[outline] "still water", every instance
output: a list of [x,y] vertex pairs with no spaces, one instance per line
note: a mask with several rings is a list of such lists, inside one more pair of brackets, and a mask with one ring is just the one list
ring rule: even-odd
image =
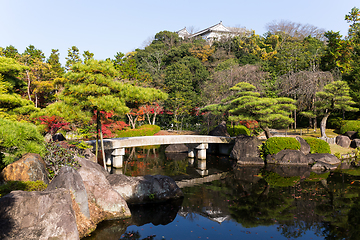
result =
[[159,204],[130,206],[132,218],[124,220],[113,220],[101,222],[91,236],[84,239],[225,239],[360,239],[360,169],[350,167],[344,164],[344,169],[331,172],[313,173],[306,167],[282,167],[278,166],[254,167],[234,167],[234,163],[226,157],[218,156],[208,156],[205,167],[201,161],[187,159],[185,155],[174,154],[165,155],[162,147],[157,149],[139,149],[135,151],[128,149],[128,161],[124,164],[123,173],[130,176],[136,176],[148,174],[161,174],[171,176],[182,188],[184,195],[183,199]]

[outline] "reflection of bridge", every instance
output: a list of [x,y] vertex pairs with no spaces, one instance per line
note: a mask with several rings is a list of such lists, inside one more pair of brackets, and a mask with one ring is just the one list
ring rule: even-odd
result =
[[218,173],[206,176],[199,178],[193,178],[176,181],[176,184],[181,188],[187,187],[191,187],[197,185],[203,184],[209,182],[222,179],[226,176],[227,173],[225,172],[221,172],[223,173]]
[[[175,144],[187,144],[188,148],[188,156],[192,158],[195,157],[197,150],[197,157],[200,159],[206,159],[206,151],[209,143],[217,143],[228,144],[232,142],[233,138],[229,137],[219,136],[195,135],[159,135],[157,136],[131,137],[122,138],[104,139],[104,145],[106,156],[106,162],[108,165],[112,164],[116,168],[122,168],[123,164],[123,157],[125,154],[125,148],[131,147],[146,146],[154,145]],[[96,140],[86,142],[95,148]]]

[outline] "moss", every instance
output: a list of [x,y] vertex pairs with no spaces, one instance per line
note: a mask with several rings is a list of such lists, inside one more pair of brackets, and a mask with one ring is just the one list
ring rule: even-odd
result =
[[250,130],[246,127],[242,125],[236,125],[232,127],[229,125],[227,125],[227,130],[231,137],[237,136],[242,134],[245,135],[250,136]]
[[299,150],[301,146],[299,142],[294,138],[288,137],[271,137],[273,138],[269,138],[264,144],[262,150],[263,148],[263,152],[264,156],[271,154],[271,155],[276,154],[282,150],[288,149],[293,150]]
[[6,184],[0,186],[0,197],[2,197],[6,195],[12,191],[16,190],[29,191],[43,191],[47,188],[47,184],[40,180],[36,181],[9,181],[5,183]]
[[331,153],[330,146],[326,141],[320,139],[309,137],[303,137],[303,138],[310,146],[310,152],[311,154],[316,153]]

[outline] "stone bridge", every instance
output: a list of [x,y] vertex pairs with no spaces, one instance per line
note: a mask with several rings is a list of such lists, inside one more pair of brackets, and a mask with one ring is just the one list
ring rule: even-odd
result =
[[[188,155],[190,158],[194,158],[197,150],[197,157],[200,159],[206,159],[206,149],[208,149],[208,143],[216,143],[229,144],[235,139],[231,137],[218,136],[196,135],[159,135],[157,136],[129,137],[121,138],[104,139],[104,144],[106,163],[107,165],[111,165],[116,168],[122,168],[123,164],[123,158],[125,154],[125,148],[134,147],[154,145],[186,144],[188,147]],[[96,139],[91,141],[87,141],[88,144],[92,145],[95,151]]]

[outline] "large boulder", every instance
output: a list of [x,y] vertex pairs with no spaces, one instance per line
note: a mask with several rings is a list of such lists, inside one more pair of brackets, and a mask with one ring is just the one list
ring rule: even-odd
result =
[[60,170],[57,176],[53,179],[49,185],[48,184],[47,190],[54,190],[58,188],[64,188],[72,191],[75,201],[79,206],[81,212],[85,217],[90,218],[90,214],[89,210],[87,193],[82,179],[79,173],[71,167],[69,166],[65,166],[60,169]]
[[208,135],[213,136],[223,136],[230,137],[230,135],[227,130],[226,123],[225,121],[222,121],[219,125],[212,130],[210,131]]
[[357,138],[358,138],[358,132],[356,131],[348,131],[343,134],[343,135],[348,137],[352,140],[353,140]]
[[290,164],[299,165],[307,165],[311,163],[312,163],[303,152],[296,150],[291,150],[287,149],[281,151],[276,154],[270,155],[270,154],[266,156],[266,160],[268,164],[282,164],[286,165],[287,164],[292,165]]
[[13,191],[0,199],[0,239],[7,240],[15,239],[40,240],[56,239],[58,240],[79,239],[74,210],[73,209],[71,196],[69,190],[63,189],[56,189],[56,190],[40,192],[34,191],[36,192]]
[[352,148],[356,148],[360,147],[360,139],[355,139],[353,140],[352,140],[350,145]]
[[260,152],[259,147],[261,143],[256,137],[244,135],[238,135],[235,140],[235,144],[230,154],[230,158],[236,159],[238,164],[241,165],[265,165],[264,161],[260,156]]
[[168,146],[167,146],[165,150],[165,153],[182,153],[186,152],[187,154],[188,150],[188,147],[184,144],[172,144]]
[[31,153],[26,154],[20,159],[6,166],[0,174],[0,178],[1,178],[5,181],[35,181],[40,180],[47,184],[49,183],[48,173],[46,169],[46,165],[45,163],[39,154]]
[[336,144],[340,146],[345,148],[349,148],[351,143],[351,139],[347,136],[342,135],[338,135],[335,140]]
[[309,144],[302,138],[298,136],[296,136],[296,139],[300,144],[301,145],[300,150],[302,152],[306,155],[310,153],[311,148]]
[[126,202],[130,204],[150,202],[155,202],[166,201],[166,200],[179,198],[183,196],[182,192],[173,179],[167,176],[158,175],[152,176],[148,175],[139,177],[129,177],[125,175],[121,174],[112,174],[107,177],[110,184],[126,201]]
[[321,162],[333,165],[339,165],[341,162],[336,156],[328,153],[323,154],[319,153],[315,153],[317,154],[309,154],[308,157],[312,162]]
[[122,218],[130,217],[131,215],[130,211],[126,202],[120,194],[113,189],[106,178],[109,174],[98,164],[78,157],[75,159],[80,163],[81,167],[77,170],[83,180],[86,190],[89,199],[94,202],[104,211],[112,213],[114,216]]

